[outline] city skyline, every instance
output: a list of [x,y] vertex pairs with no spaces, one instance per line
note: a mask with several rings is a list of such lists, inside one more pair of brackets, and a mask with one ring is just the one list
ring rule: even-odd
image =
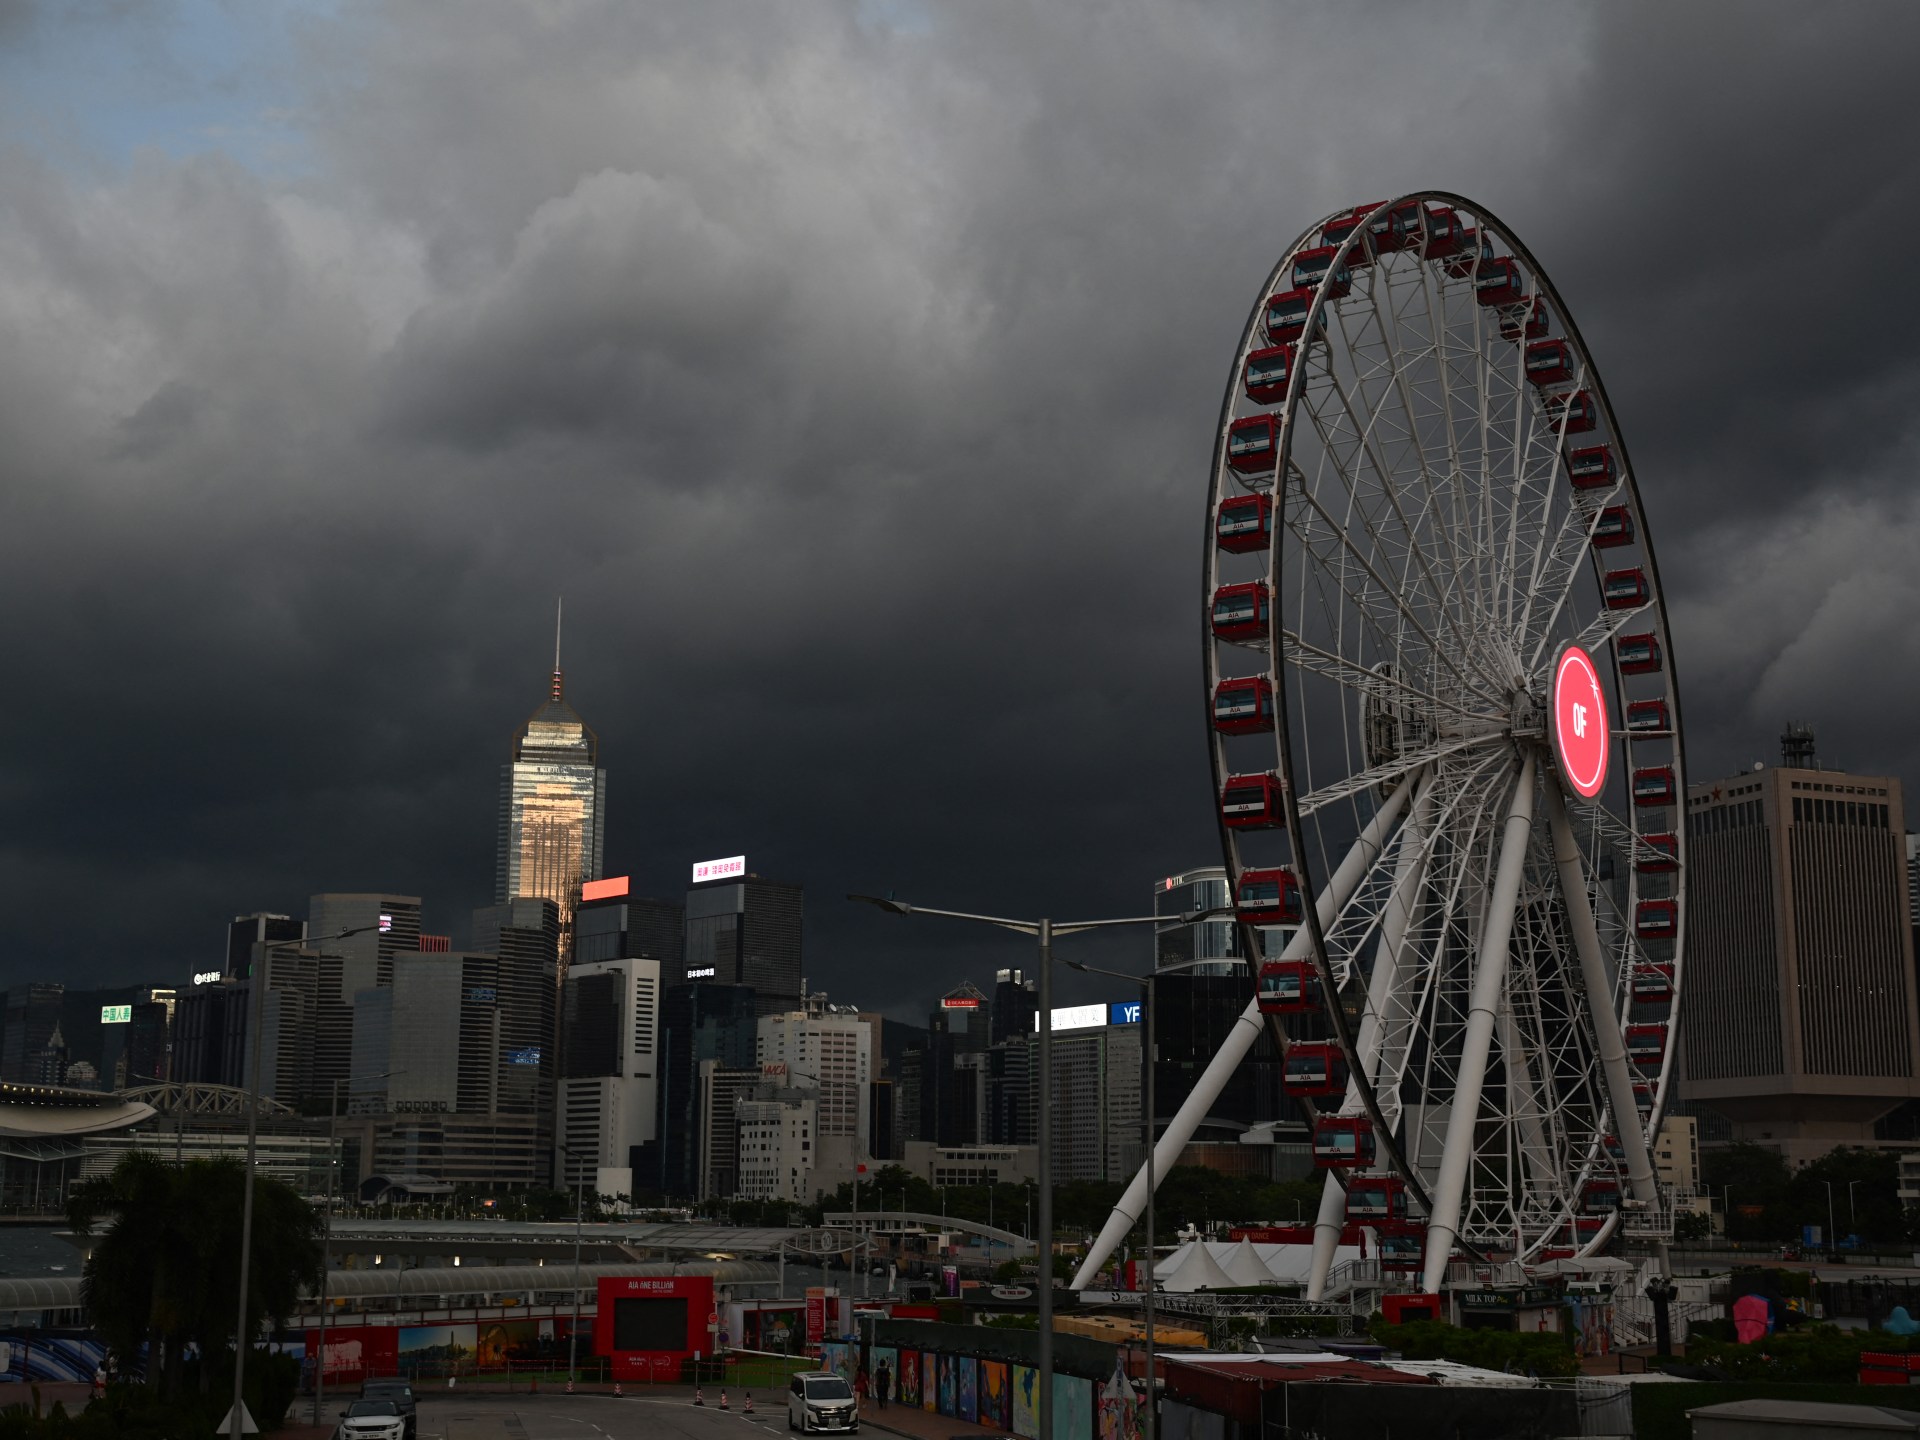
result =
[[[1457,15],[1346,5],[1325,26],[1245,9],[1098,24],[1070,6],[1031,16],[796,8],[752,29],[715,12],[671,21],[590,8],[537,39],[509,6],[473,21],[506,60],[396,9],[291,22],[191,4],[113,20],[22,8],[0,23],[8,325],[0,541],[16,688],[0,785],[17,827],[1,875],[0,982],[178,983],[211,966],[230,918],[331,892],[421,895],[429,930],[450,931],[493,896],[500,738],[527,713],[554,592],[570,596],[569,678],[609,757],[605,870],[674,896],[694,860],[746,853],[755,872],[806,886],[808,985],[908,1016],[929,992],[1031,961],[1029,947],[846,907],[850,889],[996,913],[1143,914],[1151,879],[1217,863],[1192,591],[1210,433],[1236,325],[1293,230],[1333,208],[1436,182],[1477,196],[1515,222],[1567,294],[1604,365],[1659,531],[1695,780],[1770,758],[1783,721],[1811,719],[1830,765],[1920,780],[1907,714],[1912,373],[1885,317],[1911,306],[1913,279],[1873,259],[1920,205],[1911,156],[1857,137],[1903,133],[1898,63],[1920,20],[1894,7],[1762,11],[1732,48],[1711,15],[1598,7]],[[687,100],[686,74],[708,95],[767,93],[782,121]],[[1713,220],[1729,186],[1763,198],[1768,225]],[[1778,292],[1826,276],[1808,321],[1783,324]],[[1145,965],[1145,934],[1111,941],[1115,959]]]

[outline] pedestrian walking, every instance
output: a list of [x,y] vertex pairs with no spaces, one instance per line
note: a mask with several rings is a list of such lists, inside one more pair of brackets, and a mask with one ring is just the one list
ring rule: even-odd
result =
[[92,1379],[90,1398],[96,1400],[104,1399],[106,1391],[107,1372],[103,1364],[97,1364]]
[[892,1374],[889,1364],[883,1360],[875,1372],[875,1392],[879,1410],[887,1410],[892,1387]]
[[870,1391],[870,1381],[867,1369],[863,1365],[857,1370],[854,1386],[857,1399],[857,1410],[864,1412]]

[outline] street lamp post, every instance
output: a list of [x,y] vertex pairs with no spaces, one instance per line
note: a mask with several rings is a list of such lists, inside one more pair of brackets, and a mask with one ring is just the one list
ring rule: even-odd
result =
[[1146,1225],[1146,1267],[1143,1303],[1145,1404],[1142,1410],[1142,1440],[1156,1440],[1155,1314],[1155,1167],[1156,1125],[1154,1078],[1156,1055],[1155,1029],[1157,1010],[1154,973],[1138,976],[1099,968],[1076,961],[1066,961],[1071,968],[1135,984],[1141,988],[1144,1030],[1142,1052],[1143,1127],[1145,1143]]
[[320,1319],[317,1345],[312,1423],[320,1426],[324,1397],[324,1378],[328,1321],[328,1287],[331,1258],[331,1223],[339,1162],[337,1154],[337,1122],[340,1088],[342,1084],[352,1080],[378,1080],[390,1078],[404,1071],[390,1071],[375,1075],[336,1077],[331,1083],[328,1152],[328,1183],[325,1203],[323,1237],[323,1261],[319,1294]]
[[1834,1221],[1834,1206],[1832,1181],[1822,1181],[1827,1191],[1829,1218],[1829,1223],[1827,1228],[1826,1243],[1827,1251],[1830,1257],[1835,1247],[1836,1239]]
[[1046,917],[1031,920],[940,910],[875,896],[849,895],[848,900],[871,904],[896,915],[928,915],[990,925],[1035,937],[1038,950],[1038,1068],[1041,1092],[1035,1105],[1037,1162],[1039,1173],[1036,1246],[1039,1263],[1038,1310],[1038,1440],[1053,1440],[1053,1283],[1052,1120],[1050,1100],[1052,1073],[1052,946],[1055,937],[1091,930],[1131,925],[1164,923],[1174,917],[1146,916],[1057,923]]
[[1847,1182],[1849,1198],[1850,1227],[1857,1235],[1858,1227],[1855,1188],[1862,1181],[1855,1179]]
[[235,1366],[228,1424],[229,1440],[241,1440],[243,1433],[243,1389],[245,1361],[251,1338],[248,1322],[251,1236],[254,1202],[258,1109],[260,1085],[261,1041],[270,956],[274,951],[316,943],[325,943],[378,929],[377,924],[347,928],[316,940],[258,941],[250,984],[248,1119],[240,1249],[238,1315],[235,1340]]
[[[576,1370],[577,1344],[580,1310],[581,1259],[584,1207],[584,1186],[585,1170],[583,1166],[578,1170],[576,1219],[576,1233],[572,1276],[573,1312],[569,1335],[569,1386],[576,1382]],[[576,1153],[564,1144],[555,1147],[571,1161]]]

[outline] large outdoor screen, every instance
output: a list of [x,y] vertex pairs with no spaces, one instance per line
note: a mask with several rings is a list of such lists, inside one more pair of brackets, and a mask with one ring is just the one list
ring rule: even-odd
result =
[[617,1352],[636,1351],[680,1351],[686,1348],[688,1329],[688,1300],[683,1297],[648,1297],[644,1298],[619,1298],[614,1301],[613,1349]]

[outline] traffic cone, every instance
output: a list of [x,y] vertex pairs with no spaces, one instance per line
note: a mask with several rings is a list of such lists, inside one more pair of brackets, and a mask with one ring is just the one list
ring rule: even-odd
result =
[[720,1395],[718,1408],[724,1411],[729,1409],[726,1389],[722,1387]]
[[697,1385],[693,1402],[697,1406],[704,1406],[703,1390]]
[[742,1414],[751,1414],[755,1413],[752,1399],[750,1391],[745,1393],[743,1408]]

